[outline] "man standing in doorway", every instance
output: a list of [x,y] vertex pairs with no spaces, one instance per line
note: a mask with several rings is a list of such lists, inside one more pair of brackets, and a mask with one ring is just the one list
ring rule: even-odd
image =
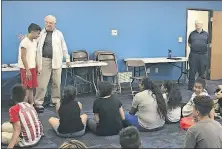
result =
[[207,56],[209,40],[209,36],[207,32],[203,30],[203,22],[199,20],[198,19],[195,23],[195,26],[196,30],[190,33],[188,40],[188,44],[189,44],[191,50],[189,56],[189,68],[190,66],[189,72],[189,76],[188,89],[192,91],[195,80],[195,76],[198,71],[199,77],[204,78],[205,78],[205,74],[208,62],[208,56]]

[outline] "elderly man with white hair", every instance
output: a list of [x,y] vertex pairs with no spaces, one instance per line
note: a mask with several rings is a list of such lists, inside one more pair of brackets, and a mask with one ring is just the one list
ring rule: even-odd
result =
[[[65,40],[63,35],[62,32],[55,28],[56,23],[56,19],[53,15],[49,15],[45,17],[45,28],[41,31],[40,36],[38,39],[38,52],[37,56],[39,65],[38,68],[38,74],[37,78],[38,82],[38,87],[36,88],[36,92],[34,101],[35,103],[35,107],[38,112],[43,112],[44,108],[42,105],[43,105],[44,99],[47,89],[47,88],[50,78],[52,78],[52,82],[51,97],[53,104],[58,105],[60,102],[60,91],[61,79],[62,69],[63,57],[65,57],[66,62],[69,67],[70,57]],[[24,36],[20,36],[21,39]]]
[[188,43],[191,49],[189,56],[189,68],[190,66],[189,72],[189,76],[188,89],[191,90],[193,89],[194,81],[195,83],[195,76],[198,71],[199,77],[204,78],[205,78],[205,74],[207,66],[208,61],[208,57],[207,52],[208,52],[209,36],[207,32],[203,30],[203,22],[199,20],[196,20],[195,22],[195,26],[196,30],[190,33],[188,40]]

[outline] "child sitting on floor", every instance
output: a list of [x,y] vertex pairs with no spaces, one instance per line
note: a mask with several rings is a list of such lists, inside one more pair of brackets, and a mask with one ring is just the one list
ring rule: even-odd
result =
[[125,115],[126,120],[132,125],[138,128],[139,131],[155,131],[163,128],[163,127],[165,123],[165,119],[167,114],[167,110],[166,103],[161,92],[161,90],[159,86],[150,79],[146,77],[142,80],[142,84],[143,91],[140,92],[136,94],[133,100],[131,110],[129,111],[129,115],[127,112]]
[[162,86],[163,94],[163,96],[166,102],[167,106],[167,113],[166,122],[171,123],[179,122],[179,121],[181,117],[181,104],[182,98],[180,90],[176,84],[170,81],[166,81]]
[[93,112],[95,116],[95,119],[89,119],[87,124],[90,130],[94,133],[101,136],[110,136],[119,134],[119,132],[123,127],[123,122],[125,119],[124,112],[122,106],[122,104],[119,99],[112,95],[112,84],[109,82],[105,81],[103,82],[99,82],[98,85],[99,94],[99,98],[94,101],[93,108]]
[[40,140],[43,135],[43,127],[33,106],[26,102],[25,101],[26,92],[25,88],[21,85],[15,85],[12,89],[12,99],[14,102],[16,104],[9,109],[10,123],[6,122],[7,123],[2,124],[2,143],[4,144],[8,144],[8,148],[14,148],[14,146],[26,147],[36,145]]
[[[193,106],[193,99],[197,96],[209,96],[206,90],[205,91],[206,84],[205,80],[201,78],[197,78],[194,85],[194,92],[191,97],[191,98],[187,104],[183,107],[182,112],[183,117],[192,116]],[[212,109],[212,111],[210,113],[210,118],[214,119],[214,109]]]
[[57,108],[59,116],[60,119],[53,117],[52,116],[49,120],[49,123],[51,126],[55,131],[58,136],[63,137],[75,137],[84,135],[86,126],[87,119],[87,115],[85,114],[80,115],[82,108],[82,104],[79,102],[78,102],[75,100],[76,94],[75,88],[71,87],[66,87],[64,91],[64,97],[62,98],[60,107]]
[[141,141],[138,129],[137,128],[133,126],[128,126],[130,127],[125,128],[122,130],[121,131],[119,135],[119,139],[121,147],[123,149],[133,148],[136,149],[140,148],[141,144]]
[[209,118],[210,112],[212,111],[214,104],[213,100],[208,96],[196,96],[193,100],[193,110],[192,115],[195,120],[196,120],[196,124],[190,127],[187,131],[184,148],[196,148],[194,149],[201,148],[222,148],[222,127],[220,123]]

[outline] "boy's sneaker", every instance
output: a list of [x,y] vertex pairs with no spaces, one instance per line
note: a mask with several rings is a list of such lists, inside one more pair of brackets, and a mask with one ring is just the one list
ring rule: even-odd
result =
[[39,113],[43,113],[44,111],[44,107],[41,105],[34,105],[34,107],[38,114]]

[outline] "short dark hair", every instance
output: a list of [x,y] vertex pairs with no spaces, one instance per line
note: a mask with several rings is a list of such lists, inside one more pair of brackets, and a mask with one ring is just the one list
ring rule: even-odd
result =
[[204,79],[200,77],[198,77],[195,81],[195,83],[198,83],[202,84],[203,88],[207,87],[206,86],[206,84],[205,79]]
[[138,129],[137,128],[133,126],[128,126],[130,127],[127,127],[121,130],[119,134],[119,139],[121,147],[122,148],[139,148],[141,145],[141,141]]
[[83,142],[76,140],[69,140],[71,141],[67,141],[63,143],[60,147],[61,149],[64,148],[78,148],[76,149],[80,148],[78,149],[84,149],[85,148],[86,149],[87,148],[85,144]]
[[102,97],[108,96],[112,94],[113,85],[109,82],[107,81],[100,81],[102,82],[98,82],[98,86],[99,96]]
[[38,25],[34,23],[31,23],[28,28],[28,33],[31,33],[33,31],[41,31],[41,27]]
[[61,101],[61,104],[66,104],[73,100],[75,100],[76,94],[76,89],[72,86],[68,86],[64,88],[64,93],[63,97]]
[[26,91],[24,87],[20,84],[17,84],[13,86],[12,91],[12,98],[13,102],[17,103],[22,102],[25,100],[26,95]]
[[194,101],[194,105],[195,109],[199,111],[202,116],[206,116],[209,115],[210,112],[214,106],[214,103],[212,99],[208,96],[196,96],[193,101]]

